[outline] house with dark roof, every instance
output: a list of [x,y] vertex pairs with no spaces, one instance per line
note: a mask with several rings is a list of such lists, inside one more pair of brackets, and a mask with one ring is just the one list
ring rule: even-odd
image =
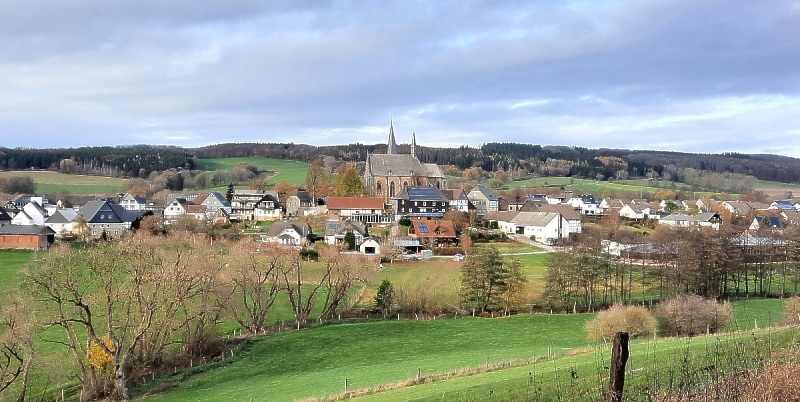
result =
[[709,227],[713,229],[718,230],[722,222],[719,214],[714,212],[702,212],[704,213],[699,213],[693,216],[684,214],[675,213],[664,216],[660,218],[659,223],[672,226],[685,227],[697,226],[700,227]]
[[49,248],[54,242],[55,234],[52,229],[44,226],[32,225],[25,226],[13,225],[2,225],[0,228],[0,249],[18,249],[39,250]]
[[130,211],[111,201],[101,200],[94,200],[86,203],[78,212],[79,217],[86,221],[89,236],[93,238],[101,238],[105,232],[105,237],[110,238],[118,238],[128,233],[131,229],[132,223],[142,215],[144,211]]
[[594,195],[583,194],[585,195],[574,195],[565,201],[564,203],[570,205],[582,215],[600,215],[604,212],[600,205],[600,200],[595,199]]
[[188,206],[189,204],[186,199],[182,198],[174,198],[167,204],[163,212],[163,216],[165,223],[169,224],[176,221],[187,213]]
[[553,212],[561,214],[568,224],[568,230],[569,234],[577,234],[582,233],[582,226],[581,215],[570,206],[565,204],[548,204],[526,203],[520,210],[520,212]]
[[148,203],[146,197],[135,196],[129,193],[125,193],[120,199],[119,205],[120,205],[127,210],[139,211],[143,211],[147,209]]
[[301,247],[311,243],[312,230],[309,224],[302,222],[277,222],[271,225],[267,233],[261,236],[261,242],[276,243],[281,245],[285,245]]
[[471,209],[475,209],[474,205],[472,205],[467,195],[467,192],[463,189],[446,189],[441,192],[448,198],[449,202],[449,210],[455,210],[461,212],[468,213]]
[[230,204],[231,210],[231,218],[240,221],[278,220],[283,216],[284,208],[279,199],[277,192],[273,191],[251,190],[235,190]]
[[754,218],[749,227],[750,230],[773,229],[783,229],[785,225],[779,216],[771,214],[763,214]]
[[449,199],[438,189],[434,187],[426,186],[419,187],[411,186],[404,189],[393,198],[393,207],[394,213],[398,216],[432,218],[441,218],[449,210]]
[[470,201],[476,208],[476,212],[479,217],[485,215],[489,212],[499,211],[499,199],[489,189],[482,185],[478,185],[470,191],[467,196]]
[[231,210],[231,204],[220,191],[212,191],[211,192],[203,193],[191,202],[192,204],[205,206],[206,218],[210,218],[217,210],[223,208],[230,212]]
[[286,213],[291,216],[301,216],[315,212],[316,202],[305,189],[299,188],[295,193],[288,197],[285,202],[286,209]]
[[333,245],[340,245],[344,243],[344,240],[348,233],[353,233],[356,247],[360,246],[368,235],[367,227],[365,223],[351,220],[341,221],[326,221],[324,232],[325,243]]

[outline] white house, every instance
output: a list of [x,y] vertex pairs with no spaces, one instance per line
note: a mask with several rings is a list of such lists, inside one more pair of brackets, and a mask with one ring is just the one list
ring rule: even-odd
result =
[[568,204],[571,206],[582,215],[599,215],[603,213],[603,210],[600,206],[600,202],[595,199],[593,195],[579,195],[577,196],[573,196],[563,203]]
[[51,229],[56,233],[56,236],[60,236],[64,234],[71,233],[75,230],[74,224],[78,215],[77,211],[70,209],[59,209],[54,213],[45,221],[45,225]]
[[139,211],[145,211],[147,207],[147,199],[144,197],[140,197],[134,196],[129,193],[125,193],[122,197],[119,204],[126,210]]
[[359,247],[359,251],[363,254],[368,255],[376,255],[380,254],[381,250],[381,246],[373,237],[368,237],[361,243]]
[[514,234],[523,235],[539,242],[548,243],[559,239],[568,238],[569,234],[569,223],[560,213],[554,212],[527,212],[506,211],[487,214],[485,219],[497,222],[498,228],[508,234]]
[[308,244],[312,233],[311,228],[307,223],[297,222],[276,222],[271,226],[266,234],[261,236],[261,242],[277,243],[283,245],[300,246],[304,246]]
[[28,203],[22,208],[22,212],[26,213],[33,225],[44,226],[45,220],[49,217],[49,213],[37,202],[32,200],[32,201]]
[[187,213],[188,203],[185,198],[175,198],[166,206],[163,215],[166,222],[174,221]]
[[665,216],[660,219],[660,224],[664,224],[672,226],[685,227],[697,226],[704,227],[710,227],[713,229],[718,230],[721,223],[721,219],[719,214],[712,212],[704,212],[693,216],[682,214],[672,214]]

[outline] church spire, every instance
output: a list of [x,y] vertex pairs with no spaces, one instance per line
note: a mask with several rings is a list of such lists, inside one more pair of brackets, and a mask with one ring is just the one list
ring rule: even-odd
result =
[[393,126],[393,118],[390,122],[390,127],[387,148],[387,154],[398,154],[398,149],[395,138]]
[[416,130],[412,131],[412,139],[411,144],[410,153],[412,157],[416,158],[416,138],[415,131]]

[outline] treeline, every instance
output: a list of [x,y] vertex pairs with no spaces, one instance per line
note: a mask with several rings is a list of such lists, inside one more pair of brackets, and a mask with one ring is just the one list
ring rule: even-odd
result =
[[[710,298],[733,296],[783,296],[800,291],[800,230],[788,229],[782,233],[765,232],[753,237],[743,237],[729,228],[714,230],[707,228],[675,228],[662,225],[645,240],[624,235],[623,231],[615,235],[602,230],[588,231],[575,243],[549,256],[547,269],[545,299],[552,307],[585,311],[617,303],[656,301],[679,295],[694,294]],[[608,244],[602,240],[621,236],[620,243],[639,244],[632,248],[623,248],[618,258],[612,255]]]
[[45,169],[58,170],[67,173],[75,173],[94,174],[119,177],[148,177],[152,171],[162,171],[172,168],[197,169],[197,160],[192,153],[182,148],[144,145],[134,145],[133,146],[99,147],[63,148],[54,149],[10,148],[0,148],[0,169],[5,170]]

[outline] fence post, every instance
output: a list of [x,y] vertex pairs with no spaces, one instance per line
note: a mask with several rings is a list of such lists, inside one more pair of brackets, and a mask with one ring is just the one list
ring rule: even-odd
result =
[[625,376],[625,368],[629,355],[628,342],[629,344],[629,334],[626,332],[617,332],[614,337],[612,350],[608,400],[610,402],[621,402],[622,400]]

